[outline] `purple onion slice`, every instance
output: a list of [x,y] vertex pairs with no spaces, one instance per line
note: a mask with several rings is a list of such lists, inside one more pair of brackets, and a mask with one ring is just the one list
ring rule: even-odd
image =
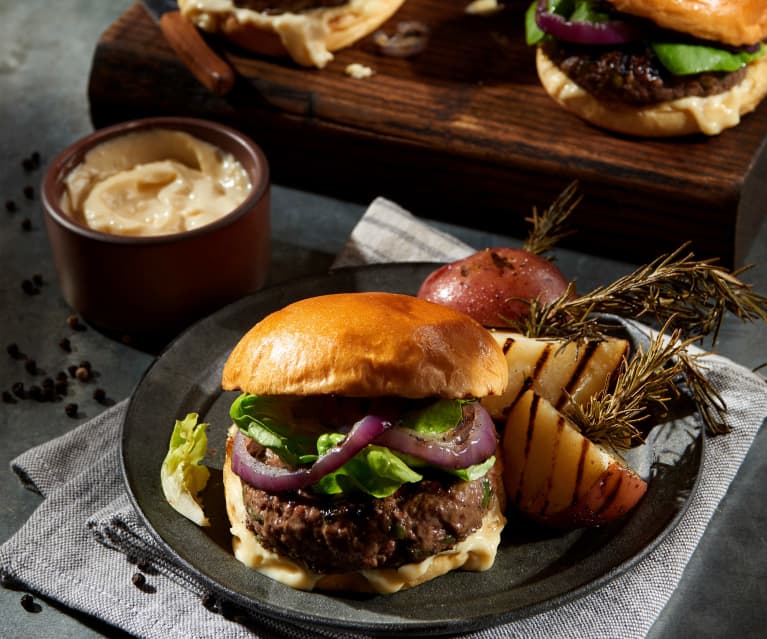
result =
[[578,44],[595,45],[610,45],[621,44],[637,40],[642,37],[642,30],[636,24],[620,20],[611,20],[603,22],[570,21],[555,13],[548,11],[547,0],[538,0],[536,12],[536,23],[541,30],[559,40]]
[[457,427],[439,435],[428,436],[410,429],[398,427],[387,430],[376,439],[374,443],[398,452],[416,457],[436,466],[452,469],[462,469],[485,461],[496,452],[497,436],[494,423],[485,408],[476,402],[463,405],[463,420]]
[[247,450],[246,437],[238,430],[234,438],[232,449],[232,469],[243,481],[256,488],[271,492],[279,492],[300,489],[315,483],[327,474],[339,468],[391,426],[391,423],[373,415],[369,415],[355,423],[340,445],[328,451],[318,458],[311,467],[292,470],[268,465],[252,456]]

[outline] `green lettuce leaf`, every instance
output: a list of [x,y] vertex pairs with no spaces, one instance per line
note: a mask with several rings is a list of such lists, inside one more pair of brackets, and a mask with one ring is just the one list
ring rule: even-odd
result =
[[669,42],[655,42],[650,45],[663,66],[675,75],[689,75],[715,71],[724,72],[732,72],[737,70],[764,55],[766,46],[761,45],[758,51],[751,53],[744,51],[735,52],[706,45],[692,44],[684,44]]
[[[230,407],[230,415],[239,429],[245,434],[276,453],[284,461],[294,466],[311,463],[324,453],[342,441],[345,435],[337,432],[318,432],[317,427],[294,419],[292,398],[251,395],[243,392]],[[435,468],[419,459],[399,454],[381,446],[369,445],[336,471],[325,476],[311,488],[316,492],[333,495],[354,491],[361,491],[379,498],[391,495],[405,483],[420,481],[424,476],[416,469]],[[470,400],[438,400],[426,406],[422,406],[403,415],[401,425],[426,436],[443,433],[457,426],[462,416],[462,405]],[[450,472],[465,480],[475,479],[484,475],[494,462],[494,458],[468,468]]]
[[176,420],[169,444],[169,448],[161,467],[161,484],[166,500],[178,512],[200,526],[206,526],[210,523],[203,511],[198,495],[206,486],[210,475],[209,469],[200,463],[207,452],[207,424],[198,422],[198,414],[190,413],[182,420]]
[[[736,52],[706,43],[694,44],[669,41],[650,41],[649,44],[661,64],[673,75],[692,75],[707,72],[734,72],[765,54],[765,44],[761,45],[758,51],[751,53],[743,51]],[[602,11],[594,0],[548,0],[549,11],[571,21],[603,22],[621,15]],[[525,15],[525,37],[527,45],[533,46],[550,37],[537,26],[535,18],[537,4],[535,0],[529,6]]]

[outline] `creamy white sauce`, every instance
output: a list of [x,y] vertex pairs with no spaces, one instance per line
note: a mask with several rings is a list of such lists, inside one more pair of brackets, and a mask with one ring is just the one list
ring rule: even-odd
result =
[[163,129],[131,133],[107,141],[88,152],[83,161],[68,175],[61,205],[64,211],[92,229],[114,235],[147,236],[171,234],[192,230],[211,223],[233,211],[247,198],[252,186],[244,167],[230,154],[185,132]]

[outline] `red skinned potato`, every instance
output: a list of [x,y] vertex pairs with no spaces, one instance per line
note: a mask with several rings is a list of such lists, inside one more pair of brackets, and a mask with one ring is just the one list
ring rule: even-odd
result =
[[503,475],[508,502],[532,519],[548,526],[569,529],[605,524],[632,510],[647,491],[647,483],[632,470],[581,434],[571,422],[547,401],[530,390],[524,393],[516,403],[510,413],[502,435]]
[[483,250],[441,267],[430,274],[422,283],[417,294],[421,298],[448,306],[467,314],[487,327],[507,327],[510,321],[517,321],[526,317],[529,311],[529,301],[535,299],[545,303],[555,300],[565,292],[568,286],[568,281],[558,267],[545,258],[518,248],[501,247]]

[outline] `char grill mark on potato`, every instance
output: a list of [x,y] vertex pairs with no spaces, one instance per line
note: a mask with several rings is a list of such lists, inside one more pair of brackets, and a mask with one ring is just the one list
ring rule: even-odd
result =
[[579,357],[575,368],[570,378],[563,387],[564,392],[555,404],[556,410],[562,410],[568,401],[568,397],[572,395],[579,381],[586,370],[598,347],[598,342],[594,341],[589,341],[585,347],[582,357]]
[[341,6],[347,4],[350,0],[234,0],[234,5],[238,8],[243,8],[268,14],[298,13],[314,9]]
[[598,99],[615,100],[631,104],[650,104],[675,100],[685,97],[706,97],[726,92],[743,80],[746,72],[745,67],[733,72],[709,72],[686,76],[675,76],[664,69],[647,45],[639,44],[619,50],[605,50],[552,41],[542,44],[545,53],[573,82]]

